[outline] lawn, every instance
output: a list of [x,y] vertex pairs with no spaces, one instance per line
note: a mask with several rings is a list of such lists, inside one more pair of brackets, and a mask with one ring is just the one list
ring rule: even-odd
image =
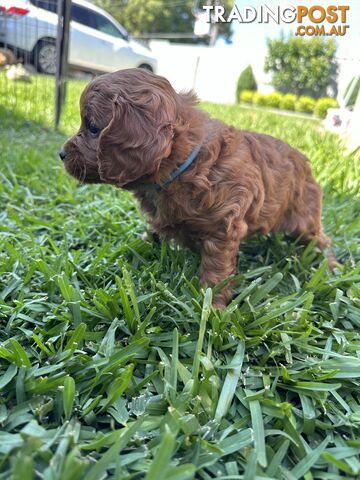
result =
[[0,479],[88,480],[113,479],[179,480],[196,479],[283,479],[328,480],[360,478],[360,236],[359,167],[354,158],[345,155],[336,137],[323,132],[318,122],[275,115],[234,106],[202,105],[207,111],[233,125],[272,134],[301,149],[309,157],[316,177],[324,188],[324,225],[333,242],[336,255],[344,267],[330,275],[324,257],[315,249],[286,241],[282,236],[255,237],[244,243],[239,258],[239,273],[236,277],[237,299],[222,313],[211,308],[211,291],[202,292],[197,275],[199,256],[163,242],[161,246],[140,239],[146,225],[130,195],[109,186],[81,186],[65,174],[56,154],[67,135],[74,131],[78,120],[77,100],[83,84],[70,84],[61,134],[40,125],[51,117],[50,87],[44,88],[35,105],[41,123],[25,121],[32,109],[31,86],[26,86],[26,105],[12,96],[12,91],[0,96],[0,368]]

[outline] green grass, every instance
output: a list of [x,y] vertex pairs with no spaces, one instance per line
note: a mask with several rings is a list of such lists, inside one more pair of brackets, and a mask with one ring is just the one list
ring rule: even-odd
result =
[[[323,256],[315,249],[286,241],[282,236],[255,237],[243,244],[239,259],[239,274],[236,278],[237,299],[222,313],[211,308],[211,291],[201,292],[197,275],[199,259],[194,253],[164,243],[160,246],[140,240],[146,225],[130,195],[109,186],[80,186],[64,173],[56,152],[77,123],[77,100],[83,84],[71,83],[61,134],[40,126],[51,117],[51,89],[35,107],[40,124],[24,121],[23,116],[32,110],[7,93],[0,104],[0,390],[0,479],[90,480],[107,479],[185,480],[190,479],[321,479],[360,478],[360,280],[359,169],[353,157],[345,157],[336,137],[323,133],[318,123],[252,111],[238,106],[202,105],[213,115],[239,127],[270,133],[287,141],[309,155],[315,175],[324,187],[324,223],[343,268],[334,275],[328,273]],[[29,99],[34,86],[17,86],[26,90]]]

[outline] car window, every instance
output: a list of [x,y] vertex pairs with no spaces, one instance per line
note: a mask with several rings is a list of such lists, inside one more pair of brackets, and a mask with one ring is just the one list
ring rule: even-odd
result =
[[57,13],[57,7],[58,1],[56,0],[31,0],[31,4],[39,8],[55,13]]
[[105,17],[99,14],[95,13],[94,12],[94,17],[96,26],[95,28],[99,31],[112,36],[119,38],[123,38],[123,36],[120,31],[116,28],[116,26]]
[[72,4],[71,15],[71,19],[74,21],[91,28],[96,28],[94,14],[91,10],[88,9],[75,4]]
[[[127,39],[128,34],[122,26],[121,30],[105,17],[86,8],[72,3],[71,12],[71,18],[72,20],[88,27],[93,28],[99,31],[117,38]],[[57,13],[57,8],[58,0],[29,0],[33,5],[52,12]]]

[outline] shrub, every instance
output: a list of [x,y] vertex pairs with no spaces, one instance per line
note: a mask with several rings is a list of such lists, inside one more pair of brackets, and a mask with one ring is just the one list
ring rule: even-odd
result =
[[263,94],[259,93],[255,93],[253,99],[253,103],[256,105],[262,106],[266,106],[267,104],[267,96]]
[[283,38],[278,39],[273,39],[268,41],[268,52],[265,62],[265,72],[272,72],[272,85],[279,91],[283,93],[294,93],[297,95],[309,95],[316,99],[326,95],[329,87],[336,91],[337,62],[335,58],[336,46],[334,39],[316,38],[306,39],[297,37]]
[[335,99],[331,98],[326,97],[319,99],[316,103],[315,110],[315,114],[321,118],[325,118],[327,114],[328,109],[330,108],[334,108],[338,106],[338,102]]
[[280,109],[294,111],[295,109],[295,104],[297,99],[296,95],[289,93],[284,95],[283,95],[280,101],[280,106],[279,104]]
[[315,109],[316,102],[313,98],[306,96],[302,96],[296,101],[295,105],[295,109],[297,112],[312,113],[314,112],[314,107]]
[[[359,77],[356,82],[356,85],[348,101],[346,106],[349,107],[355,106],[353,105],[355,104],[360,88],[360,77]],[[353,85],[353,82],[355,82],[355,76],[349,83],[345,90],[344,96],[346,97],[347,94],[349,90]]]
[[240,101],[245,103],[249,103],[249,104],[253,103],[253,100],[255,92],[248,90],[243,90],[240,94]]
[[282,98],[282,94],[281,94],[278,92],[274,92],[267,95],[266,96],[266,105],[273,108],[279,108],[280,102]]
[[240,99],[241,92],[245,90],[252,91],[256,91],[257,89],[257,85],[253,72],[251,65],[249,65],[240,75],[238,80],[237,87],[237,101],[241,100]]

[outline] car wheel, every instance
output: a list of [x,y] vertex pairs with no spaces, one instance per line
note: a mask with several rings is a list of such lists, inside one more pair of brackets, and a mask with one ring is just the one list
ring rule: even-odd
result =
[[56,72],[56,46],[54,41],[48,40],[39,41],[34,50],[34,64],[38,72],[48,74],[54,75]]
[[142,68],[151,72],[153,72],[153,69],[150,65],[146,64],[142,64],[137,68]]

